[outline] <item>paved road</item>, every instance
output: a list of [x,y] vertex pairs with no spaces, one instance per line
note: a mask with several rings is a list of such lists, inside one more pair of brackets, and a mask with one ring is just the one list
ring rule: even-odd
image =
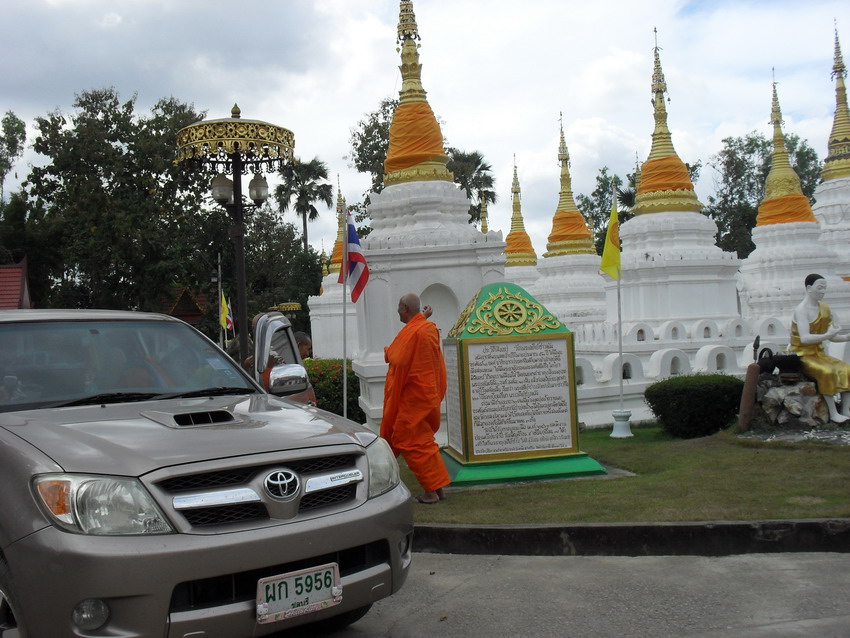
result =
[[725,557],[542,557],[418,554],[405,587],[396,595],[375,605],[367,616],[344,631],[326,635],[334,638],[415,637],[493,638],[502,636],[543,638],[568,636],[597,637],[639,637],[742,638],[793,637],[850,638],[850,554],[822,553],[749,554]]

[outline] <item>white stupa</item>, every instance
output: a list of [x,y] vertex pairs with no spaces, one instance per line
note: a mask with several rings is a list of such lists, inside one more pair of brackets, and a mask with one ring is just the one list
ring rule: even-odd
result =
[[469,201],[452,181],[452,175],[446,168],[447,158],[439,125],[428,103],[422,86],[418,47],[419,36],[411,1],[401,0],[398,39],[401,50],[402,85],[399,102],[390,130],[390,142],[385,166],[384,191],[371,194],[369,211],[373,230],[363,243],[370,271],[370,279],[358,304],[359,349],[352,363],[361,385],[360,403],[370,427],[378,430],[382,413],[384,384],[387,368],[384,358],[384,349],[402,327],[397,314],[398,299],[408,292],[419,294],[422,304],[433,307],[432,319],[444,336],[476,292],[484,285],[504,280],[504,244],[500,233],[482,233],[468,223]]
[[600,258],[596,253],[591,233],[584,217],[577,207],[571,190],[570,157],[561,125],[558,158],[561,167],[559,200],[552,224],[552,230],[548,238],[547,249],[538,265],[540,277],[535,283],[534,294],[537,300],[543,304],[576,334],[577,345],[581,346],[585,330],[605,321],[607,307],[603,278],[599,273]]

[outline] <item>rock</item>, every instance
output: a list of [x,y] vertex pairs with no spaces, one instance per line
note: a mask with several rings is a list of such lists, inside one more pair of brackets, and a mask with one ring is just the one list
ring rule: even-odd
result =
[[829,422],[828,409],[814,382],[806,380],[791,384],[782,384],[776,375],[762,374],[759,378],[756,394],[757,404],[761,409],[758,420],[769,427],[781,427],[785,429],[810,429],[826,426]]

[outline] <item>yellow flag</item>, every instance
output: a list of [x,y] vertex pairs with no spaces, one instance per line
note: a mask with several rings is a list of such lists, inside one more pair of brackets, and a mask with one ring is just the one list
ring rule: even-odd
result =
[[606,235],[600,266],[600,270],[604,272],[614,279],[619,279],[620,275],[620,246],[618,220],[616,196],[612,196],[613,201],[611,213]]
[[226,330],[229,327],[228,324],[229,311],[227,302],[223,293],[221,293],[220,308],[220,323],[222,328]]

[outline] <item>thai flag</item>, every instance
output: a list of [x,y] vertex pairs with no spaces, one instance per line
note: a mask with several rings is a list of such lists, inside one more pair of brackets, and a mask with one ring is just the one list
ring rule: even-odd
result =
[[369,269],[361,247],[352,216],[350,211],[346,211],[346,229],[344,235],[343,253],[344,251],[343,262],[338,279],[339,283],[348,283],[351,288],[351,296],[352,302],[356,302],[359,298],[369,279]]

